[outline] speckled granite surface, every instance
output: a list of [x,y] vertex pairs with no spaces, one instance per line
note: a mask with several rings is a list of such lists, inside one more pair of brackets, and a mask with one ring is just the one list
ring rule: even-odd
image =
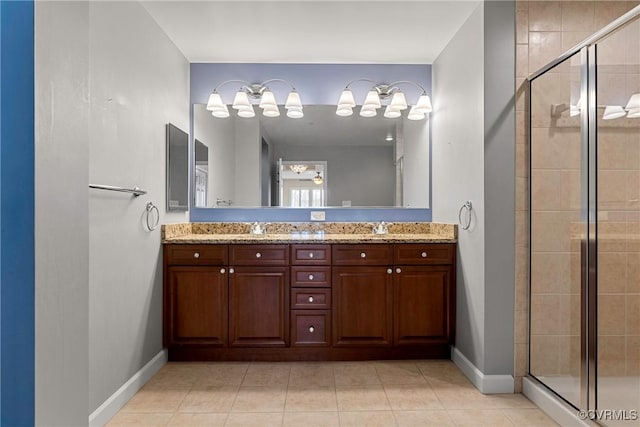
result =
[[388,223],[389,234],[379,235],[372,234],[372,230],[375,223],[367,222],[343,222],[339,223],[325,222],[308,222],[303,223],[260,223],[268,230],[266,235],[255,235],[249,234],[251,223],[194,223],[168,224],[162,226],[162,237],[163,243],[217,243],[221,244],[234,243],[390,243],[452,243],[457,241],[457,226],[453,224],[430,223],[426,222],[416,223]]

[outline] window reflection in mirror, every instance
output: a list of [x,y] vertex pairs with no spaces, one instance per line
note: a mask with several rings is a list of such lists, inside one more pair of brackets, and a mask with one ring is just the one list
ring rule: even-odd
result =
[[[335,114],[335,106],[305,106],[305,116],[300,119],[287,118],[282,110],[279,118],[268,118],[257,115],[253,118],[230,117],[223,119],[213,117],[203,104],[195,104],[194,109],[194,137],[206,147],[208,161],[206,182],[195,184],[194,201],[196,207],[250,207],[265,206],[284,207],[313,205],[332,207],[429,207],[429,120],[411,121],[403,117],[396,119],[383,118],[381,112],[377,118],[363,118],[355,114],[349,117],[340,117]],[[287,172],[279,162],[280,158],[284,162],[307,162],[310,168],[324,166],[321,171],[323,192],[313,191],[316,186],[298,186],[298,192],[284,191]],[[196,164],[195,170],[200,182],[205,179]]]

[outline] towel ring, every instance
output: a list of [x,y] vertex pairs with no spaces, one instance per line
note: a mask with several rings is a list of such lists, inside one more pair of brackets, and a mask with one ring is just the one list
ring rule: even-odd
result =
[[[148,202],[146,206],[146,223],[148,231],[152,231],[156,229],[159,223],[159,211],[157,207],[152,203],[154,202]],[[152,224],[150,221],[150,217],[152,213],[155,209],[156,215],[155,221]]]
[[[463,230],[467,230],[470,228],[472,216],[472,205],[471,201],[466,201],[460,208],[458,216],[459,224]],[[462,216],[463,210],[466,210],[467,214],[466,221],[465,220],[466,226],[464,223],[463,225]]]

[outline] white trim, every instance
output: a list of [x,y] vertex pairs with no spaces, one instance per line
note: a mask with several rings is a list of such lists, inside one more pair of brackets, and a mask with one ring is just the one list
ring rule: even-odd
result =
[[167,363],[168,357],[167,349],[163,349],[135,374],[101,405],[89,416],[89,426],[104,426],[136,393],[145,383]]
[[452,356],[452,360],[476,387],[484,394],[514,393],[514,379],[512,375],[486,375],[483,373],[460,352],[457,348],[453,348]]
[[524,377],[523,380],[523,388],[522,393],[534,403],[551,418],[558,423],[563,426],[571,427],[575,426],[584,427],[596,426],[598,425],[590,421],[580,420],[577,416],[577,411],[565,402],[560,399],[551,392],[534,380]]

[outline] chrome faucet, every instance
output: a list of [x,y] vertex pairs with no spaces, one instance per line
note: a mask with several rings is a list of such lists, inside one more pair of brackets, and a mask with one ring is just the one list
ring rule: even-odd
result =
[[388,234],[388,225],[383,221],[381,221],[381,222],[373,227],[373,233],[376,234]]
[[266,234],[266,230],[265,226],[263,226],[258,222],[257,221],[253,223],[250,230],[250,234]]

